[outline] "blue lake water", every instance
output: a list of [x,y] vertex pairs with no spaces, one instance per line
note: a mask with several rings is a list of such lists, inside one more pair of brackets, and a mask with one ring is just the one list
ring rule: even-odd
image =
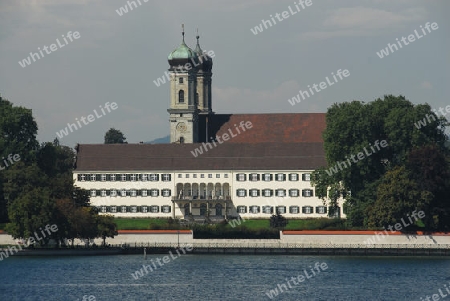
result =
[[[372,300],[420,300],[428,295],[437,294],[440,288],[445,295],[444,284],[450,286],[450,258],[408,257],[343,257],[323,256],[209,255],[182,255],[160,266],[156,261],[157,257],[163,259],[163,255],[148,255],[146,260],[140,255],[72,257],[24,257],[12,256],[0,262],[0,300],[56,300],[60,301],[73,300],[89,300],[88,296],[94,296],[96,300],[271,300],[265,293],[281,284],[282,291],[272,300],[353,300],[357,301]],[[152,258],[158,268],[135,281],[131,274],[146,264],[151,264]],[[328,268],[314,276],[307,270],[317,262],[326,263]],[[299,275],[304,275],[304,268],[311,278],[299,283],[297,277],[295,286],[291,279],[289,288],[286,281]],[[450,299],[450,295],[439,300]]]

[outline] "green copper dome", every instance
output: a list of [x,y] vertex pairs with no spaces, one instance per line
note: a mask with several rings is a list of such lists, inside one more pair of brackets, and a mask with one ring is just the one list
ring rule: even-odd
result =
[[167,60],[189,59],[194,58],[197,56],[195,52],[185,44],[184,39],[183,37],[183,40],[180,46],[170,53]]

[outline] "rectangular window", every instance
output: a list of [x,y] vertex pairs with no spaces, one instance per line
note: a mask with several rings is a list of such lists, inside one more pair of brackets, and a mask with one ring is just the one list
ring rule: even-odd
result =
[[327,207],[323,206],[317,206],[316,209],[316,213],[321,214],[326,214],[327,212]]
[[159,211],[159,206],[154,205],[150,207],[151,211],[151,213],[158,213]]
[[115,174],[111,174],[110,177],[110,181],[116,181],[116,175]]
[[107,195],[107,194],[106,190],[101,190],[101,195],[102,197],[106,197]]
[[150,174],[150,181],[158,181],[159,179],[159,175],[157,174]]
[[220,178],[220,174],[216,174],[216,178]]
[[117,207],[115,206],[111,206],[110,209],[111,214],[112,213],[116,213],[117,211]]
[[255,197],[259,196],[259,190],[257,189],[251,189],[250,192],[250,196]]
[[253,173],[249,175],[249,180],[252,181],[259,181],[259,174]]
[[246,190],[244,189],[237,189],[237,196],[240,197],[245,197],[246,195]]
[[298,181],[298,174],[294,173],[290,174],[289,175],[289,180],[292,181]]
[[95,174],[91,174],[90,176],[90,180],[92,181],[96,181],[96,175]]
[[298,214],[299,212],[299,206],[290,206],[289,209],[290,213],[293,214]]
[[124,189],[122,189],[121,192],[121,197],[126,197],[127,195],[127,191]]
[[249,211],[251,213],[256,214],[260,212],[260,207],[258,206],[250,206]]
[[165,205],[160,208],[162,208],[162,212],[165,213],[170,213],[171,211],[171,207],[167,205]]
[[147,197],[147,190],[143,189],[145,190],[141,190],[141,196],[143,197]]
[[162,192],[162,196],[167,197],[171,196],[171,191],[168,189],[163,189]]
[[246,179],[246,175],[241,173],[236,175],[236,180],[239,181],[245,181]]
[[187,174],[186,173],[185,178],[189,178],[189,174]]
[[272,179],[272,174],[263,174],[263,181],[271,181]]
[[264,189],[263,191],[263,195],[264,197],[268,197],[272,196],[273,192],[271,189]]
[[153,189],[149,192],[151,192],[151,196],[154,197],[160,196],[159,195],[159,191],[157,189]]
[[312,214],[313,212],[313,207],[309,206],[306,206],[302,207],[302,213],[307,214]]
[[141,177],[141,181],[147,181],[148,179],[148,175],[146,174],[142,174]]
[[182,174],[178,174],[178,178],[182,178]]
[[133,213],[137,213],[137,206],[131,206],[130,208],[130,212]]
[[167,183],[167,181],[171,181],[171,175],[169,174],[163,174],[162,177],[162,181],[166,181]]
[[126,213],[127,211],[127,206],[121,206],[121,213]]
[[136,174],[131,174],[130,177],[131,182],[132,181],[136,181]]
[[298,197],[299,195],[299,190],[297,189],[290,189],[289,191],[289,195],[292,197]]
[[83,174],[78,174],[77,176],[77,180],[80,181],[85,181],[85,175]]
[[141,206],[141,212],[143,213],[147,213],[148,211],[148,207],[146,206]]
[[101,174],[101,181],[104,181],[102,182],[106,181],[106,174]]
[[121,174],[121,181],[126,181],[127,179],[127,175],[125,174]]
[[240,213],[247,213],[247,207],[245,206],[237,206],[237,212]]
[[273,207],[271,206],[263,206],[263,213],[270,214],[273,212]]
[[201,178],[205,178],[205,175],[203,174],[201,174]]
[[213,175],[212,174],[208,174],[208,178],[213,178]]
[[228,174],[226,174],[225,173],[224,178],[228,178]]
[[276,177],[277,181],[285,181],[285,174],[278,173],[280,174],[276,174]]
[[281,197],[287,196],[286,195],[286,190],[282,189],[278,189],[277,191],[276,189],[276,196]]
[[302,180],[305,181],[310,181],[310,177],[312,175],[309,173],[304,173],[306,174],[302,174]]
[[179,77],[179,83],[182,84],[183,84],[183,77]]
[[100,209],[101,214],[102,213],[106,213],[107,211],[107,206],[101,206]]
[[90,192],[91,197],[96,197],[96,190],[91,190],[91,194]]
[[133,188],[130,192],[130,196],[135,197],[137,196],[137,191],[134,189]]
[[110,193],[111,198],[112,197],[116,197],[117,195],[117,191],[114,189],[112,189]]
[[284,206],[277,206],[276,208],[276,212],[280,214],[285,214],[286,212],[286,207]]
[[307,197],[312,197],[313,195],[313,191],[310,189],[306,189],[302,190],[302,196]]
[[193,174],[193,178],[197,178],[197,174]]

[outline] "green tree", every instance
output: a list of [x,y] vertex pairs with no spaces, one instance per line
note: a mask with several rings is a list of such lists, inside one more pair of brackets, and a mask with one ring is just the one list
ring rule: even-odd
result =
[[98,231],[98,236],[102,238],[103,240],[102,246],[106,246],[106,239],[107,237],[114,238],[117,234],[118,236],[117,226],[112,215],[97,215]]
[[106,133],[104,139],[104,144],[127,144],[126,139],[123,133],[119,130],[113,129],[115,128],[110,128]]
[[[12,103],[7,100],[0,97],[0,158],[7,157],[9,154],[14,155],[16,154],[20,156],[20,161],[29,164],[35,161],[35,155],[38,145],[36,138],[37,130],[37,125],[32,116],[31,110],[21,107],[14,107]],[[8,222],[8,214],[7,210],[9,201],[5,195],[3,184],[6,182],[5,175],[5,170],[0,172],[0,222]],[[18,163],[15,161],[14,165]],[[12,167],[10,166],[8,170]]]
[[[5,229],[9,234],[15,238],[22,238],[26,239],[32,236],[35,231],[39,234],[39,228],[48,224],[50,225],[54,224],[53,213],[55,207],[49,196],[50,192],[46,189],[40,188],[36,188],[25,192],[10,204],[8,212],[9,212],[9,218],[11,222],[7,224]],[[56,238],[56,234],[52,232],[50,235],[39,241],[39,244],[46,245],[50,238]]]
[[[312,183],[316,188],[316,195],[329,202],[332,207],[338,206],[339,200],[345,200],[344,211],[347,215],[347,226],[367,226],[369,210],[377,199],[377,188],[386,172],[398,166],[404,166],[411,149],[433,144],[442,149],[447,139],[444,132],[447,121],[443,118],[438,118],[427,104],[415,106],[402,96],[387,95],[383,98],[367,103],[356,101],[335,104],[328,109],[326,117],[327,127],[323,134],[325,154],[328,166],[316,170],[313,174]],[[360,152],[364,152],[364,148],[368,149],[371,155],[350,164],[346,161]],[[370,151],[370,146],[377,141],[387,140],[388,146],[375,152]],[[428,115],[434,116],[427,125],[418,129],[414,124]],[[346,169],[342,163],[342,168],[330,173],[330,168],[339,162],[346,162]]]

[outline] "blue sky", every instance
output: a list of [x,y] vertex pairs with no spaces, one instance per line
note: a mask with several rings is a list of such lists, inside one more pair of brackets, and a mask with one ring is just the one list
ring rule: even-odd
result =
[[[450,36],[448,16],[450,2],[443,0],[418,1],[414,0],[312,0],[312,5],[256,35],[249,30],[272,16],[294,7],[294,1],[266,0],[193,0],[149,1],[120,16],[115,11],[128,2],[121,0],[3,0],[0,5],[0,93],[15,104],[31,108],[39,128],[38,138],[41,142],[53,140],[59,130],[109,101],[118,103],[118,109],[111,112],[61,139],[62,144],[73,146],[77,143],[102,143],[105,132],[111,127],[119,128],[131,143],[156,139],[169,134],[169,88],[168,84],[157,87],[153,82],[168,69],[167,55],[181,43],[181,23],[185,24],[186,42],[191,48],[195,47],[196,28],[199,28],[201,47],[215,52],[213,71],[213,110],[217,113],[276,113],[325,112],[332,103],[356,100],[371,101],[386,94],[404,95],[415,104],[428,102],[435,109],[449,105]],[[339,69],[349,69],[350,76],[293,106],[287,101],[309,85],[318,84]],[[436,22],[440,28],[381,59],[375,53],[391,43],[420,29],[427,22]],[[51,53],[23,68],[18,63],[40,47],[48,46],[70,31],[80,32],[80,38]]]

